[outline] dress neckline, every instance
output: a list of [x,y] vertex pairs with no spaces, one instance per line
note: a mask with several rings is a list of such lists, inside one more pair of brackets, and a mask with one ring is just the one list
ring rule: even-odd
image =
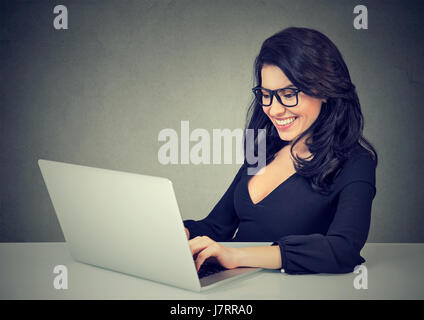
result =
[[263,198],[259,202],[255,203],[253,201],[249,191],[248,184],[250,180],[254,175],[250,176],[246,174],[245,189],[246,191],[251,205],[255,206],[259,206],[268,199],[279,189],[283,186],[291,181],[298,175],[297,172],[295,172],[283,181]]

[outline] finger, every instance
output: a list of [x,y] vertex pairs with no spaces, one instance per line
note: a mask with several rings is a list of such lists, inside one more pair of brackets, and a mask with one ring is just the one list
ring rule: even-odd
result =
[[201,251],[210,245],[216,242],[206,236],[200,236],[202,237],[197,237],[189,241],[190,250],[191,250],[193,256]]
[[190,240],[189,241],[189,246],[192,256],[195,257],[199,251],[205,248],[205,240],[203,236],[198,236]]
[[198,240],[190,244],[190,249],[192,253],[193,258],[194,257],[200,252],[209,246],[214,243],[214,241],[210,239],[196,239]]
[[215,245],[211,245],[203,250],[199,253],[195,262],[197,272],[200,268],[201,267],[205,260],[211,257],[215,257],[217,254],[217,248]]

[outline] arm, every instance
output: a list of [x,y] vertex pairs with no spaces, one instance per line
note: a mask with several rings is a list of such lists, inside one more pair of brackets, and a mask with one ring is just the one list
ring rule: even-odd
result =
[[189,241],[190,248],[193,256],[194,257],[197,270],[199,270],[205,260],[211,258],[226,268],[230,269],[238,267],[259,267],[271,269],[277,269],[281,268],[281,258],[279,246],[246,247],[248,248],[236,248],[226,247],[206,236],[199,236]]
[[254,247],[238,248],[237,253],[237,266],[243,267],[257,267],[271,269],[281,269],[282,263],[280,248],[277,246],[257,246],[259,247]]
[[345,273],[352,272],[355,266],[366,261],[360,256],[360,252],[366,241],[369,231],[372,201],[375,195],[375,187],[367,182],[361,181],[355,181],[344,187],[340,194],[335,216],[326,235],[321,234],[301,235],[292,235],[281,238],[277,242],[281,251],[282,267],[286,273],[295,274],[320,273]]

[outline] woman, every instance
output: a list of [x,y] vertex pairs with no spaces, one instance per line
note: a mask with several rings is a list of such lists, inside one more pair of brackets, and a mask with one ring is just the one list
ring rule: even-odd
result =
[[[255,130],[255,149],[259,146],[257,129],[266,129],[266,166],[255,175],[247,175],[247,168],[251,165],[245,160],[228,189],[207,217],[199,221],[185,219],[184,223],[197,270],[208,259],[218,261],[223,267],[230,268],[245,266],[280,269],[290,274],[321,273],[351,273],[355,266],[366,261],[359,254],[366,241],[369,229],[372,203],[376,193],[375,182],[375,172],[378,161],[377,153],[371,144],[362,136],[363,118],[357,94],[342,56],[334,44],[324,35],[317,31],[305,28],[287,28],[266,39],[255,62],[255,73],[257,85],[253,90],[255,98],[249,109],[246,128]],[[274,242],[271,246],[232,248],[221,245],[216,241]]]

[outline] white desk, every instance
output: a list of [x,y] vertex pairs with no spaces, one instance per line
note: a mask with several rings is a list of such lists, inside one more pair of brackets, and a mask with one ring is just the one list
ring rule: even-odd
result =
[[[76,262],[71,258],[65,243],[0,243],[0,299],[174,299],[178,300],[191,299],[197,300],[202,299],[215,300],[238,299],[269,300],[280,299],[424,299],[424,244],[384,243],[367,243],[361,253],[366,260],[365,265],[368,272],[368,289],[355,289],[353,282],[357,274],[353,273],[338,275],[325,274],[311,275],[290,275],[282,273],[278,270],[265,270],[200,293],[196,293],[119,273]],[[53,272],[55,265],[65,265],[68,270],[68,290],[58,290],[54,288],[53,281],[56,276]],[[226,245],[267,245],[271,243],[232,244],[224,243]]]

